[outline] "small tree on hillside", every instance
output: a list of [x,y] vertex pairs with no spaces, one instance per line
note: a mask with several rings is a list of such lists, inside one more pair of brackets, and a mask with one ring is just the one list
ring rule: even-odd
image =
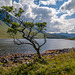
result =
[[[18,12],[16,13],[15,14],[16,8],[14,11],[13,6],[8,6],[10,7],[4,6],[3,6],[1,11],[0,12],[1,13],[6,13],[6,18],[5,16],[4,21],[10,24],[11,25],[10,28],[9,27],[7,32],[10,33],[14,40],[14,43],[18,45],[25,44],[27,44],[32,45],[37,52],[39,58],[41,59],[40,50],[40,49],[46,42],[46,35],[44,34],[43,33],[44,37],[44,43],[40,45],[35,39],[35,36],[39,33],[46,30],[45,27],[46,29],[46,22],[40,23],[36,23],[24,21],[23,17],[21,16],[24,11],[24,10],[21,9],[23,8],[19,8]],[[28,42],[24,42],[14,37],[14,35],[15,35],[19,32],[22,36],[22,37],[30,42],[26,43]],[[20,21],[18,22],[12,22],[10,18],[10,14],[9,16],[10,13],[14,14],[14,16]],[[34,26],[35,27],[39,30],[37,31],[33,31]],[[28,32],[26,32],[27,29]]]

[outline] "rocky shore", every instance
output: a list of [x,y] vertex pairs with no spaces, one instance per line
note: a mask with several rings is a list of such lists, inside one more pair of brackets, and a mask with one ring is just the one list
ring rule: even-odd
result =
[[[2,57],[1,55],[0,58],[0,63],[2,63],[2,66],[5,67],[14,66],[12,65],[17,65],[17,63],[21,63],[19,64],[24,63],[28,64],[30,61],[33,62],[33,58],[34,56],[35,58],[36,54],[11,54],[13,55]],[[75,52],[75,48],[66,48],[68,49],[63,49],[51,50],[47,50],[43,53],[41,53],[42,58],[44,56],[50,55],[51,57],[55,57],[53,56],[61,54],[64,53],[66,53]]]

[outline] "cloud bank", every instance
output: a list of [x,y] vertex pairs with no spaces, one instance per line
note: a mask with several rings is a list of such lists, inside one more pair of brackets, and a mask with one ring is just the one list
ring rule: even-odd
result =
[[[67,32],[65,31],[69,32],[73,32],[74,34],[75,30],[75,22],[74,21],[75,19],[65,19],[66,16],[74,14],[75,13],[74,9],[75,11],[75,3],[74,5],[75,1],[75,0],[68,0],[67,2],[63,3],[59,9],[59,10],[56,9],[52,7],[48,7],[42,6],[40,7],[41,4],[46,5],[56,5],[57,0],[39,0],[39,5],[36,5],[33,0],[19,0],[18,4],[15,0],[12,4],[12,0],[2,0],[4,1],[0,1],[0,7],[3,5],[8,5],[6,6],[10,5],[8,6],[12,5],[18,9],[19,7],[24,8],[22,9],[26,11],[21,15],[25,16],[25,20],[28,21],[32,21],[32,19],[35,19],[34,23],[35,22],[47,22],[47,32],[54,32],[54,33],[58,32],[56,33],[61,32]],[[65,13],[63,14],[59,17],[56,15],[61,13]],[[64,0],[59,0],[60,2]]]

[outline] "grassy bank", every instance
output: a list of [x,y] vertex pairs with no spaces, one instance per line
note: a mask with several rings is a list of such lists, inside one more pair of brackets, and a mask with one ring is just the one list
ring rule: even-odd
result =
[[[0,64],[0,75],[75,75],[75,52],[71,52],[69,53],[65,53],[55,54],[54,57],[52,53],[52,55],[46,55],[41,57],[44,59],[38,59],[37,57],[33,56],[32,59],[34,60],[30,60],[26,63],[18,63],[14,64],[14,62],[12,67],[11,64],[9,68],[8,66],[3,67],[4,65],[4,63],[1,63]],[[5,63],[5,64],[9,64],[7,63]]]

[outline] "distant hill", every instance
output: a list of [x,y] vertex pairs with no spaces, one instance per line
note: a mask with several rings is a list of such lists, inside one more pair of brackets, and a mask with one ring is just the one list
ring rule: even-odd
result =
[[57,34],[52,34],[46,33],[46,37],[49,38],[53,38],[62,39],[66,39],[67,37],[63,35]]
[[68,34],[70,33],[53,33],[57,35],[57,34],[60,35],[65,36],[69,38],[74,38],[75,36],[75,34],[74,33]]

